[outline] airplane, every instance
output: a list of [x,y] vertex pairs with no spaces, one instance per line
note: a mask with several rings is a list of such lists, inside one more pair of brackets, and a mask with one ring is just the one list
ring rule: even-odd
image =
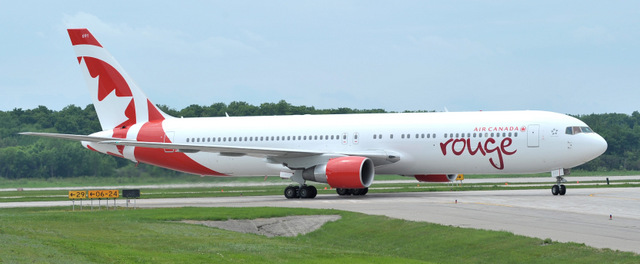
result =
[[549,172],[557,180],[551,190],[553,195],[564,195],[567,189],[563,184],[571,169],[603,154],[607,147],[606,141],[580,120],[563,114],[544,111],[498,111],[356,114],[227,117],[176,118],[165,113],[152,103],[120,65],[87,29],[67,29],[103,130],[89,135],[25,132],[20,134],[76,140],[90,150],[160,167],[203,176],[278,176],[293,181],[284,191],[285,198],[315,198],[318,190],[307,182],[325,183],[334,188],[339,195],[365,195],[376,174],[395,174],[414,178],[422,182],[452,182],[461,174],[523,174]]

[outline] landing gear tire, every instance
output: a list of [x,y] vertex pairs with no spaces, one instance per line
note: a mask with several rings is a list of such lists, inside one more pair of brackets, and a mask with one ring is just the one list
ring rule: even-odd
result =
[[337,188],[336,191],[338,195],[343,196],[353,195],[356,196],[362,196],[368,193],[368,188],[354,189],[341,188]]
[[565,195],[566,193],[566,187],[563,185],[559,185],[559,195]]
[[562,196],[566,194],[566,187],[561,183],[567,182],[562,175],[558,175],[560,176],[555,176],[556,178],[556,183],[553,187],[552,185],[552,194],[555,195],[560,195]]
[[364,188],[360,189],[352,189],[352,193],[355,197],[355,195],[362,196],[368,193],[368,188]]
[[312,186],[302,186],[299,191],[299,197],[304,199],[309,198],[307,199],[315,198],[317,194],[317,190],[316,187]]
[[342,196],[346,196],[351,195],[351,189],[341,188],[337,188],[336,191],[338,195]]
[[284,192],[284,196],[288,199],[299,198],[299,187],[295,186],[289,186],[285,188]]

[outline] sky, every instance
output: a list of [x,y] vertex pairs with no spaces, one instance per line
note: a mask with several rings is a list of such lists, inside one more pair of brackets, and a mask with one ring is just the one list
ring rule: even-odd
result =
[[71,104],[83,107],[91,102],[66,30],[70,28],[88,28],[98,40],[118,61],[155,104],[163,104],[178,110],[192,104],[203,105],[241,101],[256,105],[284,100],[292,104],[324,108],[384,109],[388,111],[423,110],[447,111],[510,110],[545,110],[569,114],[614,113],[631,113],[640,109],[640,1],[335,1],[160,1],[0,1],[0,110],[31,109],[41,105],[57,111]]

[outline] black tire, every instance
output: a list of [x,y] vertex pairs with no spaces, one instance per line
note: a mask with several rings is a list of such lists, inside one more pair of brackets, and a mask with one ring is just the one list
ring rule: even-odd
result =
[[336,191],[338,195],[342,196],[346,196],[351,195],[351,191],[350,189],[342,188],[336,188]]
[[368,188],[361,188],[357,189],[351,189],[353,195],[356,196],[356,195],[358,196],[362,196],[367,194],[368,192]]
[[310,190],[309,190],[308,186],[302,186],[299,191],[299,197],[304,199],[309,198],[310,194]]
[[308,188],[310,192],[308,199],[309,198],[315,198],[317,195],[317,188],[314,186],[308,186]]
[[564,185],[560,185],[559,188],[559,195],[565,195],[566,193],[566,187]]
[[558,195],[560,191],[560,187],[557,185],[553,185],[551,189],[552,194],[554,195]]
[[298,187],[290,186],[288,187],[286,187],[284,191],[284,196],[288,199],[290,199],[299,198],[298,189]]

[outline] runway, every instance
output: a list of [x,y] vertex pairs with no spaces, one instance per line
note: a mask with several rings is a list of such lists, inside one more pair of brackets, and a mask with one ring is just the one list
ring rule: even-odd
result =
[[[518,190],[402,193],[371,193],[361,197],[340,197],[336,195],[320,195],[314,199],[298,199],[288,200],[280,196],[255,196],[208,198],[142,199],[137,200],[137,206],[143,208],[168,207],[280,207],[336,209],[390,217],[414,221],[422,221],[462,227],[507,231],[522,235],[544,239],[549,238],[555,241],[583,243],[598,248],[607,248],[640,253],[640,188],[602,188],[584,189],[570,188],[565,196],[552,196],[548,189],[534,190]],[[20,202],[0,203],[0,207],[59,206],[70,206],[70,201],[61,202]],[[119,198],[117,202],[119,206],[124,206],[125,200]]]

